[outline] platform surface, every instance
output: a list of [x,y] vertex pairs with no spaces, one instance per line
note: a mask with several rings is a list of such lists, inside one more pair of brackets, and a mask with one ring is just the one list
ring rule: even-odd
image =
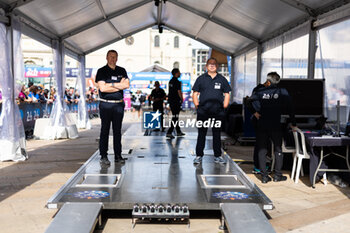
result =
[[136,130],[131,127],[124,135],[122,140],[123,150],[122,156],[127,159],[125,164],[115,163],[112,147],[110,147],[108,158],[111,162],[111,166],[102,166],[99,162],[100,157],[98,151],[86,162],[66,184],[66,185],[49,200],[48,206],[60,206],[67,202],[102,202],[105,209],[131,209],[136,204],[150,203],[161,204],[187,204],[189,209],[204,210],[220,210],[220,203],[257,203],[264,209],[272,209],[272,203],[261,191],[227,155],[223,153],[227,164],[215,164],[212,148],[212,139],[208,135],[203,161],[200,165],[195,166],[193,163],[196,141],[194,133],[190,132],[184,137],[180,137],[170,140],[160,134],[153,136],[143,136],[138,133],[131,133]]

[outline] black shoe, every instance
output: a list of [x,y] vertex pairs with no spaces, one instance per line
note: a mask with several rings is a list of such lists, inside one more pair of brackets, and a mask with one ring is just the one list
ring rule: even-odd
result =
[[100,164],[105,165],[110,165],[110,162],[107,157],[102,157],[100,160]]
[[268,176],[262,176],[262,183],[265,183],[263,184],[270,182],[272,179]]
[[114,162],[115,161],[117,163],[121,162],[119,163],[125,163],[126,158],[125,160],[123,157],[119,156],[115,156]]
[[172,134],[168,134],[167,132],[166,137],[170,139],[174,139],[175,138]]
[[287,180],[287,176],[282,176],[284,175],[280,176],[276,176],[275,174],[273,181],[275,182],[286,181]]
[[184,136],[186,134],[182,132],[177,132],[177,136],[180,137]]

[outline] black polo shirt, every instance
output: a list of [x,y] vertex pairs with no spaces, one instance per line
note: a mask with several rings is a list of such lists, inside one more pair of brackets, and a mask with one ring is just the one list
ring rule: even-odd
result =
[[[153,89],[150,95],[151,97],[156,98],[164,98],[166,95],[165,91],[161,88],[160,87],[157,91],[157,89]],[[153,102],[153,106],[156,108],[161,108],[159,109],[163,108],[163,100],[159,101],[157,101]]]
[[200,93],[199,98],[199,109],[203,110],[202,112],[213,114],[217,113],[223,109],[224,93],[228,93],[231,91],[231,87],[225,77],[217,73],[217,74],[213,79],[207,72],[197,78],[192,89],[194,91]]
[[181,82],[177,79],[179,78],[173,77],[169,82],[169,87],[168,100],[169,104],[173,105],[178,104],[176,105],[180,105],[181,101],[181,99],[178,93],[179,90],[181,90]]
[[[128,78],[127,72],[124,68],[117,66],[114,70],[112,69],[107,65],[103,67],[99,69],[98,69],[95,82],[98,83],[98,81],[104,81],[107,83],[118,83],[120,82],[122,78]],[[104,92],[99,91],[100,98],[108,100],[122,100],[123,98],[123,90],[122,90],[110,93]]]

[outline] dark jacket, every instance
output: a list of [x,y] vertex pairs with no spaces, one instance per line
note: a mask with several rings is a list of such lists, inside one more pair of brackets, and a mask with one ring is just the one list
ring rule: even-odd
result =
[[279,88],[279,87],[275,85],[270,85],[272,86],[258,88],[252,95],[250,98],[254,111],[253,113],[257,112],[261,115],[257,125],[258,129],[281,129],[281,114],[289,114],[291,119],[292,125],[296,126],[295,119],[291,99],[287,90],[283,88]]

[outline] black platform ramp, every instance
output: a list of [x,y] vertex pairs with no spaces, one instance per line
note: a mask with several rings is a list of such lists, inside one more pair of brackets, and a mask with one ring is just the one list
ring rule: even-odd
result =
[[257,204],[253,203],[223,203],[221,209],[224,223],[227,228],[228,232],[233,233],[235,232],[254,233],[258,232],[263,233],[275,233],[275,231],[265,215]]
[[173,204],[185,205],[191,210],[220,210],[220,203],[256,203],[263,209],[273,209],[272,202],[264,194],[226,154],[224,154],[227,164],[215,164],[212,149],[212,140],[210,135],[207,140],[203,162],[196,167],[193,163],[196,142],[195,134],[170,140],[162,136],[133,136],[129,133],[123,136],[123,157],[127,158],[126,164],[115,163],[113,159],[113,150],[110,149],[109,159],[111,160],[111,166],[101,166],[99,162],[100,157],[98,151],[94,154],[48,202],[47,207],[52,208],[58,208],[67,202],[102,202],[105,209],[128,209],[132,210],[135,204],[160,205]]
[[101,225],[101,217],[102,203],[65,203],[56,216],[50,225],[46,230],[45,233],[57,233],[61,232],[68,233],[90,233],[94,231],[96,224]]

